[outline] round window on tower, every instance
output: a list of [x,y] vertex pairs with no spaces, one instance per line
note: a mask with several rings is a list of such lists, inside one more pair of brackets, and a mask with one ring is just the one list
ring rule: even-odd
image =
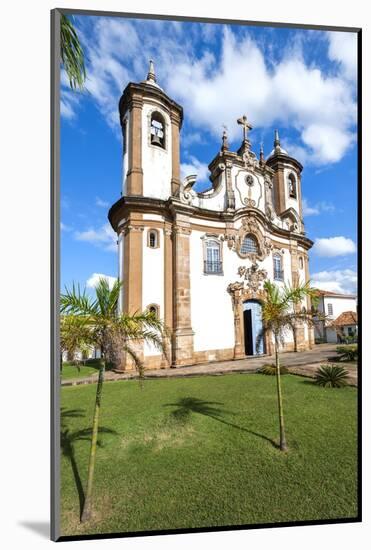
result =
[[150,143],[158,147],[165,149],[165,124],[164,117],[157,111],[152,113],[151,117],[150,132]]

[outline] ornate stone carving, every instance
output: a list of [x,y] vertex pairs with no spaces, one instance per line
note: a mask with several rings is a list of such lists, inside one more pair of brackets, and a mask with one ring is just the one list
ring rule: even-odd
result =
[[275,208],[274,208],[272,192],[273,188],[273,184],[270,178],[266,178],[264,183],[265,191],[265,212],[268,218],[272,221],[276,216]]
[[246,206],[251,207],[255,207],[256,205],[256,201],[250,198],[245,198],[244,201],[243,201]]
[[123,231],[124,235],[128,234],[130,231],[135,232],[142,232],[144,231],[144,227],[142,226],[138,226],[130,225],[130,224],[126,226]]
[[[242,218],[242,225],[237,233],[234,244],[231,248],[236,251],[241,258],[248,258],[254,263],[257,259],[262,261],[270,252],[271,249],[270,240],[266,237],[264,235],[260,225],[254,215],[250,215]],[[249,234],[253,235],[257,242],[258,248],[258,253],[253,253],[241,254],[241,248],[244,237]]]
[[252,151],[247,151],[243,153],[242,157],[244,162],[245,168],[252,168],[252,169],[256,168],[259,164],[259,162],[255,155]]
[[175,226],[174,229],[174,233],[178,235],[182,235],[189,236],[191,233],[191,229],[186,227],[180,226]]
[[246,287],[251,290],[254,294],[258,291],[263,282],[267,277],[267,271],[263,269],[258,269],[257,263],[253,263],[251,267],[247,268],[246,266],[240,266],[238,269],[238,273],[241,278],[242,276],[245,282],[246,280]]

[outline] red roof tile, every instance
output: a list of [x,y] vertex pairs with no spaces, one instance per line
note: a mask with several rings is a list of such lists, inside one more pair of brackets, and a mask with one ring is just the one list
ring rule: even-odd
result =
[[352,311],[348,311],[341,313],[332,323],[332,325],[336,326],[357,325],[357,313]]

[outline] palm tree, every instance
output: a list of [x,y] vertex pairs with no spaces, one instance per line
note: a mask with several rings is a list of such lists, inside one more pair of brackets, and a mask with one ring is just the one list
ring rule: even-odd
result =
[[279,447],[281,451],[287,451],[287,445],[284,424],[280,370],[279,346],[283,341],[286,330],[295,330],[295,326],[298,321],[306,322],[312,325],[312,313],[308,311],[304,308],[298,311],[298,307],[304,298],[308,296],[315,302],[317,298],[316,289],[310,287],[309,282],[302,285],[293,286],[287,285],[281,288],[267,280],[264,284],[265,297],[262,301],[262,319],[264,332],[268,331],[273,335],[274,343],[278,406],[280,437],[280,443]]
[[92,345],[94,345],[94,338],[90,327],[85,318],[74,315],[62,315],[60,322],[60,345],[61,353],[66,352],[68,357],[72,357],[72,361],[79,368],[77,363],[74,359],[76,352],[81,351],[83,354],[87,352]]
[[81,90],[83,89],[86,76],[84,57],[84,53],[77,34],[72,22],[68,19],[66,15],[61,14],[60,29],[61,60],[69,79],[70,87],[73,89],[79,88]]
[[101,355],[93,420],[90,456],[89,461],[87,487],[81,519],[82,523],[91,517],[93,481],[98,434],[98,425],[107,355],[112,344],[119,342],[123,349],[131,358],[140,375],[143,376],[143,363],[135,348],[135,343],[144,342],[151,344],[166,354],[163,343],[166,332],[163,324],[153,313],[145,312],[132,315],[118,314],[117,309],[121,285],[117,280],[110,290],[107,279],[101,277],[95,289],[95,299],[88,296],[85,290],[81,292],[79,287],[72,286],[71,290],[66,289],[65,294],[61,294],[61,312],[83,320],[85,327],[89,327],[89,339],[100,349]]

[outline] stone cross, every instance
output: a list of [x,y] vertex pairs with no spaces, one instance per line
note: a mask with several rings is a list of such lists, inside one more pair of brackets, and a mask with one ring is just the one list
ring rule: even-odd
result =
[[247,118],[244,114],[241,118],[237,119],[237,123],[243,127],[243,140],[245,141],[247,140],[248,132],[248,131],[252,130],[253,126],[248,123]]

